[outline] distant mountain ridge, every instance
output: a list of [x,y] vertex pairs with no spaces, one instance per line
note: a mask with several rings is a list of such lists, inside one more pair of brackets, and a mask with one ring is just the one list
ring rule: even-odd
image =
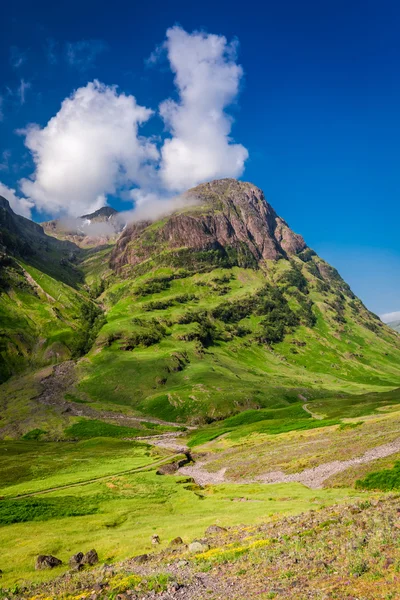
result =
[[395,320],[397,321],[388,322],[387,325],[396,331],[400,333],[400,320]]
[[41,223],[46,233],[62,240],[68,240],[83,248],[101,246],[116,240],[117,236],[122,230],[125,224],[122,220],[118,218],[119,213],[113,208],[109,206],[105,206],[89,214],[82,215],[81,217],[75,218],[66,217]]

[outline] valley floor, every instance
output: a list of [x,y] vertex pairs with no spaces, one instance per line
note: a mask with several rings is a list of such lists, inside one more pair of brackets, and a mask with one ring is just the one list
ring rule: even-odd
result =
[[[64,396],[59,407],[52,394],[43,396],[41,402],[48,402],[57,424],[62,424],[59,441],[44,441],[42,429],[32,429],[20,439],[0,440],[0,542],[2,549],[0,598],[122,600],[130,598],[244,600],[256,598],[391,600],[399,598],[400,543],[400,461],[400,401],[398,389],[384,393],[320,398],[306,403],[300,398],[287,408],[250,410],[206,426],[184,428],[178,423],[108,411],[75,401],[73,395]],[[67,564],[72,555],[95,548],[102,566],[75,572]],[[51,570],[35,571],[35,561],[38,554],[55,555],[64,564]],[[185,459],[185,452],[194,462],[168,471],[168,465]],[[10,382],[10,388],[22,402],[17,382]],[[212,534],[204,532],[214,524],[225,529]],[[8,410],[22,409],[8,397]],[[191,552],[190,544],[197,539],[203,544]],[[42,390],[53,389],[51,376]],[[169,545],[175,538],[182,538],[182,544]],[[152,544],[153,535],[158,535],[160,544]],[[140,563],[134,557],[147,555]]]

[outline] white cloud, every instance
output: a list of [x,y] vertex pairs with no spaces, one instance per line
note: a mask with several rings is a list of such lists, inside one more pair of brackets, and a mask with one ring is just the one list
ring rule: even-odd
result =
[[18,89],[18,91],[20,102],[21,105],[25,104],[26,96],[26,91],[31,87],[31,83],[27,82],[23,79],[20,80],[20,85]]
[[238,94],[240,80],[243,74],[242,67],[236,63],[236,44],[227,42],[226,37],[198,32],[188,33],[178,26],[167,30],[167,39],[164,45],[166,49],[171,68],[175,75],[175,82],[179,95],[178,103],[170,99],[160,104],[160,112],[166,126],[172,137],[165,140],[161,153],[160,176],[165,187],[170,190],[181,191],[206,180],[223,177],[237,177],[242,174],[248,153],[244,146],[233,143],[229,136],[233,120],[224,110],[234,102]]
[[387,313],[380,315],[381,320],[385,323],[390,323],[394,321],[400,320],[400,311],[394,311],[396,312]]
[[[178,94],[177,100],[167,99],[158,107],[165,126],[166,139],[140,136],[137,128],[154,114],[152,110],[138,105],[134,96],[120,93],[115,86],[108,86],[96,81],[78,89],[68,98],[64,100],[58,113],[42,129],[37,125],[31,125],[21,133],[25,136],[25,145],[31,151],[36,168],[31,178],[19,181],[23,193],[32,200],[39,211],[56,215],[65,214],[76,216],[91,212],[106,204],[108,195],[130,192],[130,198],[138,207],[145,204],[156,207],[159,214],[158,202],[169,200],[185,190],[202,182],[224,177],[238,177],[242,174],[248,153],[244,146],[234,143],[230,136],[233,120],[225,110],[236,101],[243,71],[236,61],[237,43],[227,43],[226,37],[199,32],[188,33],[178,26],[167,30],[166,40],[153,54],[149,62],[156,63],[162,55],[168,59]],[[69,45],[68,57],[72,64],[85,65],[85,52],[92,56],[88,41]]]
[[31,210],[35,204],[29,199],[20,197],[16,194],[16,190],[8,187],[0,182],[0,196],[2,196],[8,200],[13,211],[18,214],[28,218],[32,217],[31,216]]
[[80,70],[84,71],[93,66],[97,56],[107,49],[106,44],[100,40],[83,40],[78,42],[67,43],[66,48],[66,58],[69,65],[77,68]]
[[36,168],[32,179],[24,179],[19,183],[25,195],[32,199],[39,210],[54,214],[66,213],[75,216],[91,212],[106,204],[106,195],[113,194],[122,186],[142,183],[146,178],[146,163],[158,158],[158,151],[150,139],[138,136],[138,126],[148,120],[152,114],[152,110],[138,105],[134,97],[118,93],[116,87],[110,87],[95,81],[75,91],[71,97],[64,100],[59,111],[42,130],[38,125],[32,125],[22,132],[25,136],[25,144],[32,153]]

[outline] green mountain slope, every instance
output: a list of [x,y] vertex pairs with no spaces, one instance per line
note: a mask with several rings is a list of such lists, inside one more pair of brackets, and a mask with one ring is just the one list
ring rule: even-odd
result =
[[187,193],[199,203],[156,223],[134,223],[123,232],[112,253],[111,262],[114,271],[100,299],[106,310],[107,322],[100,332],[92,351],[80,367],[82,380],[79,389],[93,399],[130,407],[153,416],[197,423],[220,419],[242,409],[268,407],[279,408],[299,400],[299,393],[313,398],[330,390],[350,391],[377,390],[400,385],[400,346],[397,336],[362,304],[335,270],[316,255],[276,214],[256,187],[229,179],[202,185]]
[[[115,245],[88,250],[77,249],[75,263],[65,266],[66,272],[49,272],[41,252],[28,265],[25,258],[13,258],[19,267],[7,267],[14,278],[0,296],[0,305],[6,326],[1,334],[17,348],[10,353],[3,348],[8,374],[22,365],[37,366],[51,360],[57,361],[85,354],[76,364],[74,384],[64,392],[98,410],[111,410],[197,424],[219,420],[245,409],[284,409],[334,392],[353,393],[388,390],[400,386],[400,342],[397,334],[370,313],[333,268],[315,254],[274,211],[257,187],[234,180],[219,180],[187,191],[188,207],[158,221],[134,223],[125,228]],[[28,277],[17,270],[24,268],[42,289],[18,289]],[[53,240],[52,252],[65,252],[72,244]],[[47,328],[42,335],[32,324],[44,321]],[[30,340],[21,351],[18,341],[21,334]],[[66,273],[77,273],[68,285]]]
[[71,357],[80,355],[85,345],[84,338],[88,320],[94,320],[100,311],[90,300],[84,286],[84,276],[78,264],[83,255],[79,248],[69,242],[61,242],[45,234],[40,226],[24,218],[14,214],[4,198],[0,199],[0,383],[12,375],[28,368],[36,368],[46,364],[56,363]]

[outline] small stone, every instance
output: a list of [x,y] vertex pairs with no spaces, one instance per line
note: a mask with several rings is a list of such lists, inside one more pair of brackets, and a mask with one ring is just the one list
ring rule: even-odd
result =
[[132,562],[133,561],[140,564],[143,563],[147,562],[149,560],[149,556],[146,554],[141,554],[143,555],[139,555],[132,558]]
[[172,539],[169,545],[171,546],[175,545],[179,545],[183,544],[183,542],[182,538],[178,536],[179,537],[175,537],[177,538]]
[[184,560],[180,560],[179,562],[178,560],[177,566],[178,568],[182,568],[188,565],[189,563],[188,561]]
[[218,533],[223,533],[227,531],[227,529],[223,527],[216,525],[210,525],[205,532],[206,536],[207,535]]
[[387,569],[395,562],[393,558],[387,558],[383,566],[383,568]]
[[154,534],[152,537],[151,542],[152,540],[152,544],[160,544],[160,539],[158,535]]
[[93,585],[93,591],[96,592],[101,592],[106,586],[106,584],[104,583],[97,583]]
[[36,560],[35,567],[36,570],[49,569],[51,569],[58,566],[62,564],[61,560],[51,555],[39,555]]
[[177,591],[182,587],[179,583],[175,582],[173,582],[169,585],[168,590],[168,591],[173,593]]
[[206,543],[198,540],[194,540],[193,542],[189,544],[189,551],[192,552],[200,553],[209,550],[209,544]]

